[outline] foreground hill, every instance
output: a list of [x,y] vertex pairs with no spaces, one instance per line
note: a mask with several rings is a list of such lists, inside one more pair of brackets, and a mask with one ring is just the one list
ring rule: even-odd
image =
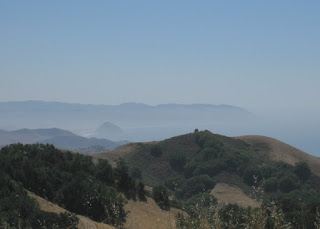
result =
[[[39,224],[49,228],[74,228],[83,221],[88,227],[96,228],[97,224],[89,220],[110,224],[117,227],[140,228],[213,228],[320,228],[320,177],[313,173],[308,163],[301,161],[294,164],[271,160],[269,154],[276,151],[265,143],[249,143],[237,138],[232,138],[203,131],[194,130],[196,132],[157,142],[127,144],[118,150],[94,155],[94,158],[65,151],[58,150],[51,145],[28,145],[16,144],[4,147],[0,151],[0,211],[1,227],[6,225],[38,228]],[[70,212],[57,214],[43,211],[27,196],[26,189]],[[112,161],[113,167],[107,162],[105,157]],[[183,209],[187,214],[173,208]],[[145,189],[144,183],[152,186]]]
[[[213,137],[223,139],[224,141],[231,142],[239,146],[248,144],[248,150],[254,151],[256,155],[252,155],[266,162],[270,161],[281,162],[294,166],[298,162],[307,162],[312,172],[316,175],[320,177],[320,158],[311,155],[290,145],[273,138],[256,135],[249,135],[230,138],[224,136],[213,134],[207,131],[206,133]],[[171,151],[180,152],[184,152],[184,154],[189,155],[195,154],[201,148],[195,140],[195,133],[175,137],[159,142],[131,143],[122,146],[117,149],[106,152],[97,153],[92,155],[95,158],[105,159],[114,164],[119,158],[123,158],[129,161],[133,158],[140,160],[143,160],[136,155],[142,154],[143,149],[151,151],[150,148],[155,145],[161,145],[161,150],[164,155],[170,154]],[[156,158],[154,162],[164,170],[172,170],[169,165],[168,157],[166,158]]]
[[[315,220],[316,214],[316,209],[320,207],[320,183],[319,170],[320,160],[278,140],[260,136],[248,136],[232,138],[205,131],[196,132],[179,136],[157,142],[137,143],[131,143],[112,151],[93,155],[94,158],[107,159],[113,164],[121,157],[127,162],[134,176],[150,186],[164,185],[172,197],[175,205],[189,207],[202,200],[210,200],[209,194],[213,195],[217,202],[221,204],[234,204],[244,207],[253,207],[262,206],[261,201],[273,199],[285,214],[285,219],[298,227],[303,222],[298,217],[299,213],[297,209],[307,208],[308,212],[302,213]],[[189,208],[188,213],[195,216]],[[310,222],[309,228],[313,227]]]
[[61,149],[74,150],[79,151],[83,153],[88,153],[99,152],[113,149],[120,146],[127,142],[114,142],[106,139],[88,138],[82,137],[75,134],[69,131],[64,130],[56,128],[51,128],[49,129],[22,129],[14,131],[8,131],[0,130],[0,146],[16,143],[20,142],[26,144],[40,143],[47,144],[52,144]]
[[129,175],[128,170],[125,164],[119,162],[115,170],[110,166],[107,161],[100,161],[96,164],[92,164],[92,157],[59,150],[51,145],[36,144],[32,145],[13,144],[2,148],[0,152],[0,220],[16,229],[20,224],[22,228],[44,228],[41,225],[45,223],[47,228],[73,228],[76,221],[75,215],[69,214],[62,214],[45,213],[34,203],[27,196],[25,189],[60,206],[73,213],[85,216],[93,220],[116,226],[120,226],[125,223],[127,214],[124,208],[125,203],[127,202],[126,198],[130,199],[145,198],[144,186],[140,183],[138,187],[134,179]]
[[15,144],[1,148],[0,154],[0,228],[15,228],[19,227],[26,228],[81,228],[104,229],[113,228],[110,224],[117,227],[134,228],[176,228],[176,214],[183,211],[172,208],[164,210],[160,208],[154,200],[147,196],[142,182],[137,183],[129,174],[126,165],[120,161],[114,169],[106,161],[101,160],[96,164],[92,164],[92,157],[58,150],[51,145],[43,145],[39,144],[29,145]]

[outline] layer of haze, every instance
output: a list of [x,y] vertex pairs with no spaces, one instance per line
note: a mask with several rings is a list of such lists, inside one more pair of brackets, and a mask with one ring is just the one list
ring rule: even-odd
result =
[[286,133],[281,135],[281,131],[295,136],[290,139],[298,138],[307,134],[315,139],[320,138],[320,90],[320,44],[320,1],[195,1],[181,0],[159,1],[0,1],[0,26],[1,30],[0,43],[0,101],[38,100],[98,104],[118,104],[131,101],[149,104],[178,103],[188,104],[193,103],[228,104],[245,108],[263,118],[268,122],[265,133],[287,141]]

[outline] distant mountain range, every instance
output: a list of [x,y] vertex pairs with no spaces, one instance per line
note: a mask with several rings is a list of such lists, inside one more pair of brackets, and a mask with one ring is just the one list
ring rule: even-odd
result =
[[213,109],[217,110],[222,109],[230,109],[239,110],[246,111],[239,107],[228,105],[223,104],[219,105],[205,104],[177,104],[173,103],[165,104],[161,104],[154,106],[141,103],[137,103],[133,102],[125,103],[118,105],[105,105],[83,104],[57,102],[33,101],[16,101],[14,102],[0,102],[0,111],[3,112],[24,111],[22,112],[31,111],[55,111],[53,112],[62,111],[98,111],[121,110],[130,110],[134,109],[136,110],[147,109],[151,110],[170,109]]
[[57,148],[78,151],[84,153],[94,153],[114,149],[128,142],[125,141],[121,142],[114,142],[106,139],[88,138],[77,135],[69,131],[64,130],[56,128],[52,128],[50,129],[22,129],[14,131],[10,131],[0,130],[0,146],[2,146],[18,142],[26,144],[38,143],[51,144],[55,145]]
[[[219,125],[226,123],[230,124],[233,123],[245,122],[254,118],[253,114],[241,108],[229,105],[193,104],[162,104],[154,106],[138,103],[126,103],[118,105],[104,105],[74,104],[55,102],[31,101],[23,101],[21,102],[0,102],[0,129],[13,130],[24,128],[38,129],[39,128],[55,128],[66,129],[85,137],[93,137],[106,138],[115,141],[123,140],[136,141],[145,141],[149,140],[162,139],[179,134],[191,131],[195,128],[201,128]],[[105,123],[109,123],[108,126],[101,126]],[[117,130],[114,129],[115,125]]]

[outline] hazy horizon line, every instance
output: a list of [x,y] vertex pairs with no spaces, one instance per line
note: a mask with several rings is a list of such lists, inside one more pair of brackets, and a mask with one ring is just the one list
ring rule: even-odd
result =
[[142,102],[138,102],[130,101],[121,103],[113,104],[109,104],[103,103],[105,104],[97,103],[88,103],[72,102],[68,102],[52,100],[53,101],[45,100],[12,100],[8,101],[0,101],[0,103],[20,103],[31,102],[50,103],[55,103],[79,105],[87,105],[106,106],[115,106],[133,104],[140,105],[144,105],[154,107],[164,105],[201,105],[220,106],[229,106],[237,108],[244,108],[239,106],[228,104],[222,104],[204,103],[200,103],[202,102],[196,103],[180,103],[172,102],[166,103],[150,104]]

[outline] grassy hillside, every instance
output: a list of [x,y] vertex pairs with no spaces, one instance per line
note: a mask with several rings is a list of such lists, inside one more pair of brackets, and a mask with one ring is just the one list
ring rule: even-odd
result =
[[[118,227],[133,228],[294,228],[317,228],[320,224],[320,178],[317,174],[317,159],[277,140],[259,136],[232,138],[205,131],[196,132],[171,138],[160,142],[130,143],[117,150],[95,155],[91,157],[58,150],[51,145],[30,145],[14,144],[0,149],[0,214],[1,226],[43,228],[42,223],[48,228],[74,228],[79,221],[79,227],[100,228],[104,227],[93,221],[105,223]],[[27,194],[25,189],[35,193],[38,205]],[[70,213],[60,213],[65,209],[76,214],[76,218]],[[143,182],[151,187],[145,189]],[[173,207],[183,209],[183,213]]]
[[[143,181],[148,185],[152,186],[161,182],[171,176],[177,173],[176,169],[170,165],[170,160],[173,161],[175,157],[182,155],[187,158],[194,158],[201,149],[197,141],[198,136],[206,136],[214,138],[218,142],[225,142],[227,150],[236,151],[239,149],[248,149],[248,151],[253,152],[249,145],[240,140],[230,138],[220,135],[213,134],[207,131],[198,134],[193,133],[175,137],[159,142],[135,143],[131,143],[109,152],[100,153],[91,155],[95,158],[105,159],[114,164],[119,158],[123,158],[131,168],[138,168],[142,170]],[[157,147],[161,151],[161,155],[157,156],[152,155],[152,151],[156,151]]]
[[[28,195],[32,198],[36,200],[39,205],[39,206],[42,211],[54,213],[58,214],[68,212],[68,211],[53,203],[41,197],[34,194],[35,193],[28,192]],[[84,216],[78,215],[75,216],[79,219],[77,220],[79,220],[77,225],[76,225],[78,229],[86,229],[90,228],[95,229],[114,229],[115,227],[109,225],[96,222]]]
[[295,165],[295,163],[303,161],[307,162],[311,170],[315,175],[320,176],[320,160],[319,158],[306,153],[298,149],[278,140],[269,137],[254,135],[248,135],[246,136],[240,136],[235,138],[246,142],[252,146],[260,155],[261,157],[265,156],[265,158],[274,161],[282,162],[286,163],[290,165]]
[[[318,175],[318,159],[277,140],[264,137],[246,137],[232,138],[211,133],[208,131],[196,132],[158,142],[140,143],[132,143],[114,151],[94,155],[95,158],[102,158],[115,161],[121,157],[127,162],[133,175],[148,185],[153,186],[164,185],[172,199],[171,204],[183,207],[187,210],[191,203],[195,204],[209,198],[209,193],[218,199],[218,203],[233,203],[238,205],[254,207],[258,206],[258,201],[275,202],[277,207],[285,214],[284,220],[289,222],[298,227],[302,221],[299,210],[305,209],[303,214],[310,218],[310,222],[316,218],[316,209],[320,207],[320,179]],[[308,227],[312,228],[314,223],[309,223]]]
[[[170,228],[172,229],[176,228],[176,213],[183,213],[182,211],[171,207],[170,211],[165,211],[159,208],[159,207],[154,200],[148,197],[146,201],[136,201],[130,200],[124,207],[128,214],[126,221],[123,228],[129,229],[150,228],[166,229]],[[58,214],[67,212],[66,210],[55,204],[28,191],[29,196],[37,201],[41,210],[47,212],[55,213]],[[103,223],[99,223],[94,221],[87,217],[79,215],[75,215],[79,220],[77,227],[80,229],[86,229],[90,228],[95,229],[112,229],[116,227],[114,227]]]
[[[179,159],[188,161],[197,157],[202,148],[199,143],[199,141],[204,141],[205,138],[213,139],[217,144],[224,144],[223,147],[226,154],[240,152],[247,152],[252,160],[260,160],[256,156],[252,147],[243,141],[227,137],[221,135],[213,134],[208,131],[203,131],[205,132],[193,133],[175,137],[159,142],[137,143],[131,143],[112,151],[103,153],[93,154],[94,158],[108,159],[111,163],[117,161],[117,159],[122,158],[127,162],[130,167],[134,169],[137,168],[142,171],[142,179],[146,184],[151,186],[163,182],[169,178],[179,174],[183,168],[179,168]],[[161,155],[152,155],[152,151],[155,151],[160,148]],[[177,167],[171,165],[177,165]]]

